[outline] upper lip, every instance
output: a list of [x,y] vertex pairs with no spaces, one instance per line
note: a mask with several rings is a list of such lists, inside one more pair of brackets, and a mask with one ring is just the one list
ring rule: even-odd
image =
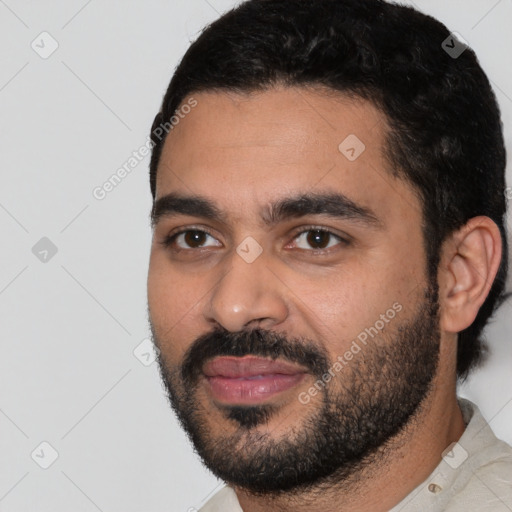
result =
[[237,357],[229,356],[220,356],[204,364],[203,369],[203,374],[207,377],[225,377],[229,378],[250,377],[262,375],[280,374],[291,375],[302,373],[306,373],[307,370],[303,367],[293,363],[281,360],[274,360],[252,356]]

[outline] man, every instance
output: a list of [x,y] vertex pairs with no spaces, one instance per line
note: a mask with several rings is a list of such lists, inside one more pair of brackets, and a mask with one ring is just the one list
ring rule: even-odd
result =
[[192,44],[174,74],[152,129],[153,150],[150,173],[154,234],[148,278],[148,306],[154,342],[159,350],[160,371],[172,406],[205,465],[227,484],[201,511],[421,511],[512,510],[512,449],[494,436],[475,404],[457,397],[455,385],[479,363],[483,350],[482,329],[502,298],[507,269],[505,179],[505,156],[499,111],[487,79],[473,53],[437,21],[410,8],[373,0],[248,0],[216,21]]

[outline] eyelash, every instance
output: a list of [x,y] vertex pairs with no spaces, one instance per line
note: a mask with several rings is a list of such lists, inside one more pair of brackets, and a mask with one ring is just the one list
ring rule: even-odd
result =
[[[172,233],[166,236],[163,241],[159,242],[166,248],[169,248],[175,241],[178,236],[186,233],[193,232],[205,233],[213,238],[215,238],[210,230],[203,228],[196,228],[193,226],[187,229]],[[316,226],[306,226],[305,228],[293,235],[293,240],[304,234],[312,231],[316,231],[329,234],[336,238],[342,245],[346,246],[350,244],[350,241],[324,228]],[[333,247],[325,249],[313,249],[309,250],[305,249],[301,249],[301,250],[318,254],[326,253],[331,251]],[[195,248],[191,248],[187,249],[179,248],[180,251],[191,251],[204,249],[204,247],[199,247]]]

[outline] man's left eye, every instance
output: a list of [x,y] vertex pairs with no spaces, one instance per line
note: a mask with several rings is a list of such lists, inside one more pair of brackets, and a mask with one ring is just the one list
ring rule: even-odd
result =
[[340,241],[344,245],[348,244],[348,241],[337,235],[327,230],[314,228],[316,229],[309,229],[300,233],[293,240],[300,240],[304,245],[308,245],[310,247],[304,246],[298,248],[307,250],[311,247],[315,250],[324,250],[336,245],[338,244],[334,243],[329,244],[329,239],[335,238],[339,244]]

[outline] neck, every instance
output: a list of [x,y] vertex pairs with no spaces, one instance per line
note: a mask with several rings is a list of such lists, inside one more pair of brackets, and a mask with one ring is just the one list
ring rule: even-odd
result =
[[396,505],[428,477],[440,462],[444,451],[451,443],[459,440],[465,428],[462,414],[456,399],[456,384],[454,379],[441,378],[438,374],[434,380],[432,390],[403,430],[372,456],[371,461],[364,461],[358,470],[347,479],[318,486],[299,493],[284,493],[278,497],[256,496],[241,489],[235,489],[240,504],[244,512],[267,512],[271,511],[288,512],[316,511],[329,512],[362,512],[370,510],[374,512],[386,512]]

